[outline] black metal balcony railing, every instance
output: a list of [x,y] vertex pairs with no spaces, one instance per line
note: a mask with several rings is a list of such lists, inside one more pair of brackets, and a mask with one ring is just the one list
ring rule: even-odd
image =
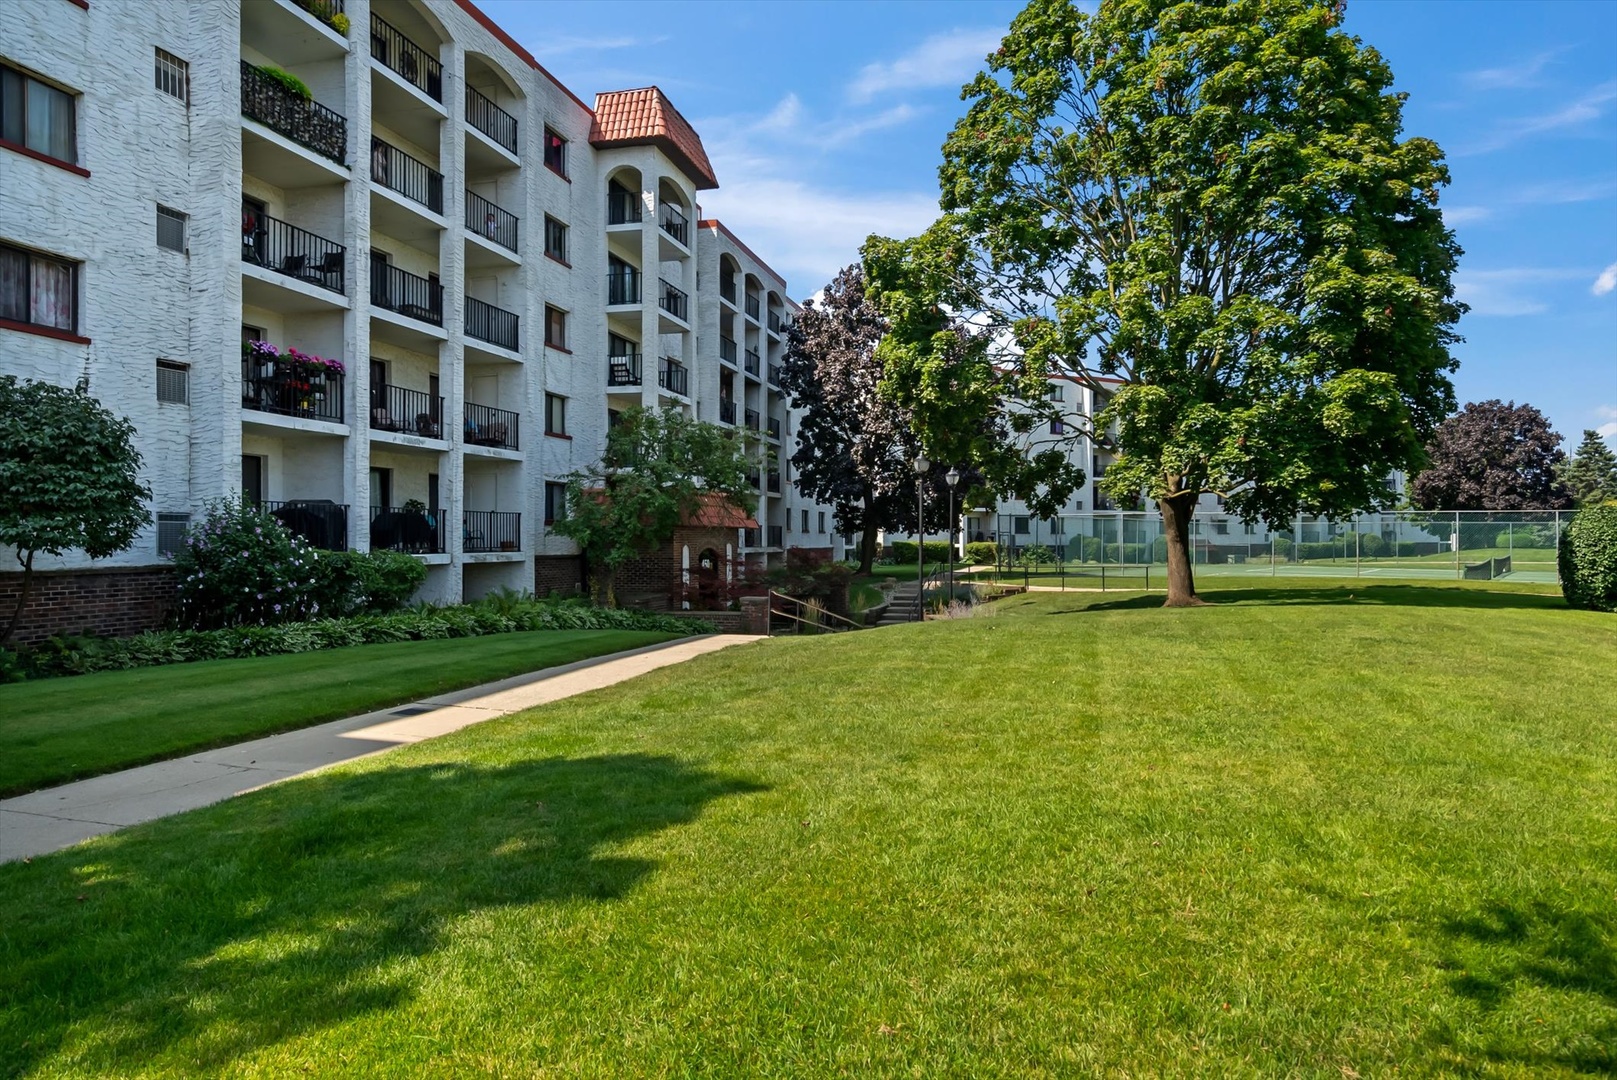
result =
[[759,542],[760,538],[760,530],[756,528],[747,528],[743,530],[743,546],[749,548],[756,548],[760,546]]
[[767,474],[767,489],[770,493],[777,494],[781,494],[781,483],[782,479],[781,474],[778,470],[770,470]]
[[608,272],[608,305],[637,304],[641,299],[641,271],[632,267],[624,266]]
[[767,546],[773,548],[783,548],[783,527],[778,525],[772,525],[767,527]]
[[759,297],[755,294],[748,293],[745,298],[744,306],[746,314],[751,318],[755,320],[759,319],[760,305]]
[[345,246],[272,217],[250,206],[243,209],[242,257],[244,261],[341,294],[345,292],[344,271]]
[[638,353],[612,354],[608,356],[608,386],[639,386],[642,382],[642,355]]
[[441,326],[443,319],[443,291],[441,283],[420,277],[379,260],[373,260],[371,267],[371,304],[435,325]]
[[345,164],[347,144],[346,117],[318,103],[300,96],[250,63],[241,60],[241,90],[243,115],[262,124],[281,135],[338,163]]
[[420,46],[373,13],[371,20],[371,50],[373,58],[437,101],[442,101],[442,70],[440,62]]
[[434,213],[443,213],[443,177],[441,173],[396,147],[373,135],[372,142],[371,168],[373,181],[427,207]]
[[760,414],[755,410],[749,408],[744,410],[744,416],[745,426],[750,429],[756,431],[760,430]]
[[443,397],[386,384],[372,387],[370,395],[371,407],[370,428],[377,430],[408,434],[435,439],[443,439]]
[[688,370],[680,362],[668,357],[663,357],[659,362],[658,381],[659,387],[672,393],[684,396],[688,394]]
[[342,423],[344,416],[344,375],[330,371],[311,371],[307,366],[288,359],[263,360],[245,356],[242,361],[242,408],[261,412]]
[[749,374],[756,376],[760,373],[761,361],[760,355],[756,350],[748,349],[744,355],[744,370]]
[[520,551],[521,543],[521,514],[517,512],[477,511],[463,511],[463,527],[462,550],[468,552]]
[[719,403],[719,413],[721,421],[730,424],[734,424],[736,417],[736,406],[735,402],[731,400],[721,399]]
[[466,309],[465,330],[466,336],[515,351],[519,349],[519,318],[517,314],[469,296],[465,298]]
[[608,225],[639,224],[643,218],[643,206],[639,194],[626,190],[610,190],[608,200]]
[[768,330],[777,334],[785,333],[786,323],[778,312],[770,311],[767,317]]
[[773,363],[769,363],[766,367],[767,380],[769,385],[778,387],[780,384],[780,365]]
[[720,293],[723,299],[733,304],[736,302],[737,291],[735,279],[732,277],[721,277],[720,284]]
[[686,319],[688,315],[688,298],[687,294],[667,281],[660,279],[660,287],[659,306],[673,316],[682,320]]
[[463,440],[466,444],[514,450],[519,450],[519,415],[511,411],[467,402],[463,404],[464,414]]
[[514,252],[518,251],[519,219],[511,213],[468,190],[466,194],[465,213],[465,226],[467,230],[475,233]]
[[663,203],[661,207],[660,220],[661,230],[683,245],[688,244],[688,220],[685,214],[675,205],[668,203]]
[[517,130],[517,119],[474,88],[467,86],[466,111],[466,122],[514,155],[518,153]]
[[260,501],[259,506],[282,523],[288,530],[311,545],[322,550],[343,551],[348,547],[347,524],[349,506],[325,500]]
[[779,418],[771,417],[766,420],[766,430],[769,438],[776,441],[780,441],[781,437],[781,422]]
[[737,343],[732,339],[721,336],[719,350],[721,360],[733,366],[737,365]]
[[386,507],[372,506],[370,510],[370,546],[372,550],[393,550],[413,554],[439,554],[446,551],[445,512],[439,508],[429,509]]

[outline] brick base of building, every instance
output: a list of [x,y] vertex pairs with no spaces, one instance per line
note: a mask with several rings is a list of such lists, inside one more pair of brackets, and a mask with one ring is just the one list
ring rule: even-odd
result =
[[578,555],[562,556],[536,556],[534,563],[534,594],[542,598],[556,592],[563,595],[576,595],[586,590],[582,557]]
[[[161,628],[171,608],[176,590],[173,568],[162,566],[145,568],[115,568],[36,572],[12,644],[35,644],[51,636],[78,634],[121,637]],[[0,574],[0,625],[9,620],[22,588],[22,573]]]
[[764,636],[768,634],[768,605],[766,597],[743,597],[738,600],[741,611],[684,611],[676,612],[679,616],[703,620],[712,624],[718,633],[745,634]]

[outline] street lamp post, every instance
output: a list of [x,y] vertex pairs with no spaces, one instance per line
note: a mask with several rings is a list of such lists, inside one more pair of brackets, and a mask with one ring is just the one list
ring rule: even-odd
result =
[[949,557],[948,571],[949,603],[953,602],[955,598],[954,588],[955,584],[954,565],[956,550],[954,537],[957,520],[955,513],[955,492],[960,479],[960,473],[956,467],[951,466],[945,477],[949,490],[949,508],[948,531]]
[[931,464],[924,454],[920,452],[912,462],[916,477],[918,505],[917,532],[917,595],[916,616],[917,620],[924,620],[924,481]]

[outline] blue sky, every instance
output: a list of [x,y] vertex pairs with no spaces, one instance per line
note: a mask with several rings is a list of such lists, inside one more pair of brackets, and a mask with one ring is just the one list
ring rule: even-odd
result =
[[[811,295],[856,254],[868,232],[907,236],[927,225],[936,213],[936,172],[942,140],[963,109],[957,93],[1022,5],[998,2],[788,3],[630,2],[554,3],[484,0],[482,8],[586,102],[601,90],[660,85],[701,134],[722,186],[704,197],[706,215],[719,217],[789,281],[796,297]],[[1465,250],[1457,288],[1473,309],[1462,322],[1456,388],[1461,403],[1495,397],[1539,405],[1572,446],[1586,426],[1617,440],[1617,2],[1349,0],[1344,28],[1382,51],[1407,94],[1406,133],[1434,137],[1448,154],[1454,179],[1442,205]]]

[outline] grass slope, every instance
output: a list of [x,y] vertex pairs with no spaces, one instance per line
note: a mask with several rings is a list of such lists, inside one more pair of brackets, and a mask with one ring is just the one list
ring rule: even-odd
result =
[[180,664],[0,686],[0,796],[364,712],[547,667],[668,640],[678,635],[635,631],[542,631],[445,640],[394,643],[280,656]]
[[1311,586],[1221,593],[1222,606],[1163,612],[1159,598],[1045,594],[1003,600],[989,617],[741,646],[624,684],[0,870],[0,1074],[791,1076],[1574,1076],[1617,1068],[1617,620],[1523,593],[1466,589]]

